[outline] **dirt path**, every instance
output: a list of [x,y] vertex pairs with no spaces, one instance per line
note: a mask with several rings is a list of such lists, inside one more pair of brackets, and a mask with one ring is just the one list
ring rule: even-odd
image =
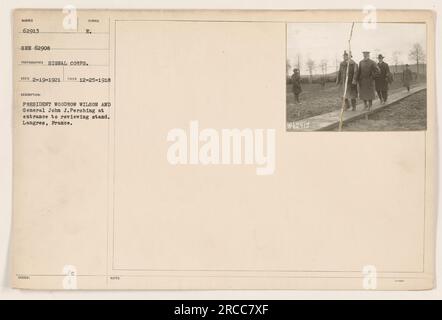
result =
[[426,130],[426,90],[424,90],[408,97],[384,109],[369,116],[369,120],[362,119],[353,121],[344,125],[343,131],[384,131],[387,127],[389,131],[414,130]]
[[[287,90],[286,101],[287,105],[286,116],[287,122],[297,121],[337,110],[341,108],[342,101],[340,95],[341,95],[339,87],[332,83],[327,83],[325,87],[323,87],[317,84],[302,84],[303,91],[300,97],[301,103],[295,103],[293,93],[290,85],[287,85]],[[402,84],[397,81],[390,85],[390,94],[404,90]],[[418,86],[421,83],[414,83],[412,87]]]

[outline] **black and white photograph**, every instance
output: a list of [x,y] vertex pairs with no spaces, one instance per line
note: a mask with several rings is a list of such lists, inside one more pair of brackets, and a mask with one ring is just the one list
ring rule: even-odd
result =
[[413,131],[427,130],[427,106],[426,85],[427,81],[426,54],[426,25],[419,23],[372,23],[366,24],[360,23],[287,23],[286,99],[286,111],[287,131]]

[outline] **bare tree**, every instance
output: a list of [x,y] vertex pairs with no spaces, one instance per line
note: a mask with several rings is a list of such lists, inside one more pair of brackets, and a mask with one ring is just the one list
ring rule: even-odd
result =
[[324,76],[327,72],[327,60],[323,59],[324,60],[321,60],[320,64],[321,70]]
[[395,68],[395,74],[397,73],[397,69],[399,62],[399,58],[401,54],[401,52],[399,51],[394,51],[392,55],[393,60]]
[[416,79],[420,78],[419,77],[419,63],[423,62],[425,59],[425,54],[422,47],[419,43],[415,43],[409,53],[409,59],[413,61],[416,61],[416,65],[417,69],[416,74]]
[[292,68],[291,64],[289,59],[286,59],[286,73],[288,78],[290,76],[290,72]]
[[301,69],[301,56],[299,53],[297,56],[297,67],[300,71]]
[[337,74],[339,70],[339,63],[338,58],[336,53],[335,55],[335,70]]
[[310,83],[312,83],[313,77],[313,71],[315,67],[315,62],[310,57],[307,61],[306,65],[309,73],[309,79]]
[[371,59],[377,59],[379,55],[381,52],[379,48],[375,48],[377,49],[374,49],[373,56],[372,55]]
[[323,87],[325,86],[327,70],[327,61],[326,59],[322,59],[320,63],[320,65],[322,73],[322,80],[321,82]]

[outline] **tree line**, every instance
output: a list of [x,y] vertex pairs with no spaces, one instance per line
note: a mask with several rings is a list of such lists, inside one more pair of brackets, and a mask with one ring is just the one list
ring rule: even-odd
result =
[[[314,71],[320,71],[316,74],[316,78],[321,82],[335,81],[337,75],[330,76],[328,69],[328,60],[323,59],[317,62],[309,57],[305,63],[305,70],[309,76],[308,81],[313,84],[314,80]],[[415,43],[408,53],[408,57],[416,66],[416,78],[419,78],[421,72],[420,68],[425,61],[426,58],[425,53],[420,43]],[[288,79],[294,68],[298,68],[302,74],[302,58],[299,53],[296,58],[296,62],[292,64],[287,58],[286,62],[287,72]],[[391,61],[392,71],[394,74],[398,73],[398,66],[403,64],[400,60],[402,53],[401,51],[394,51],[391,56],[392,60]],[[338,71],[340,62],[336,56],[335,62],[336,74]],[[372,57],[374,60],[376,57]]]

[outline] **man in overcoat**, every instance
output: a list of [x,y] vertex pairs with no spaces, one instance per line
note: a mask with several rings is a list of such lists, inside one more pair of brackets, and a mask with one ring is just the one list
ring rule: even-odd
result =
[[370,110],[372,106],[372,102],[375,98],[375,80],[379,73],[379,69],[375,61],[370,59],[370,52],[364,50],[363,55],[363,60],[360,61],[358,70],[357,79],[359,86],[359,98],[364,101],[364,109]]
[[293,68],[293,73],[291,77],[292,89],[294,94],[295,102],[299,103],[299,96],[302,91],[301,84],[301,79],[299,69],[295,68],[294,70]]
[[384,57],[381,53],[378,56],[378,61],[379,61],[377,65],[380,71],[379,75],[378,76],[375,80],[375,85],[378,96],[382,104],[386,103],[386,102],[388,98],[388,91],[389,83],[391,80],[391,74],[389,69],[389,65],[385,62],[384,61]]
[[[356,62],[351,58],[351,52],[349,57],[349,54],[344,50],[343,60],[340,64],[339,70],[337,75],[336,84],[340,86],[340,90],[341,94],[345,100],[345,105],[347,110],[350,109],[350,100],[351,102],[351,106],[353,111],[357,110],[356,109],[356,100],[358,96],[357,84],[356,80],[358,69]],[[344,98],[345,81],[347,74],[347,67],[348,65],[348,69],[347,90]]]
[[403,84],[407,89],[408,93],[410,90],[410,84],[412,80],[413,76],[413,75],[410,69],[408,64],[406,64],[403,73],[402,78]]

